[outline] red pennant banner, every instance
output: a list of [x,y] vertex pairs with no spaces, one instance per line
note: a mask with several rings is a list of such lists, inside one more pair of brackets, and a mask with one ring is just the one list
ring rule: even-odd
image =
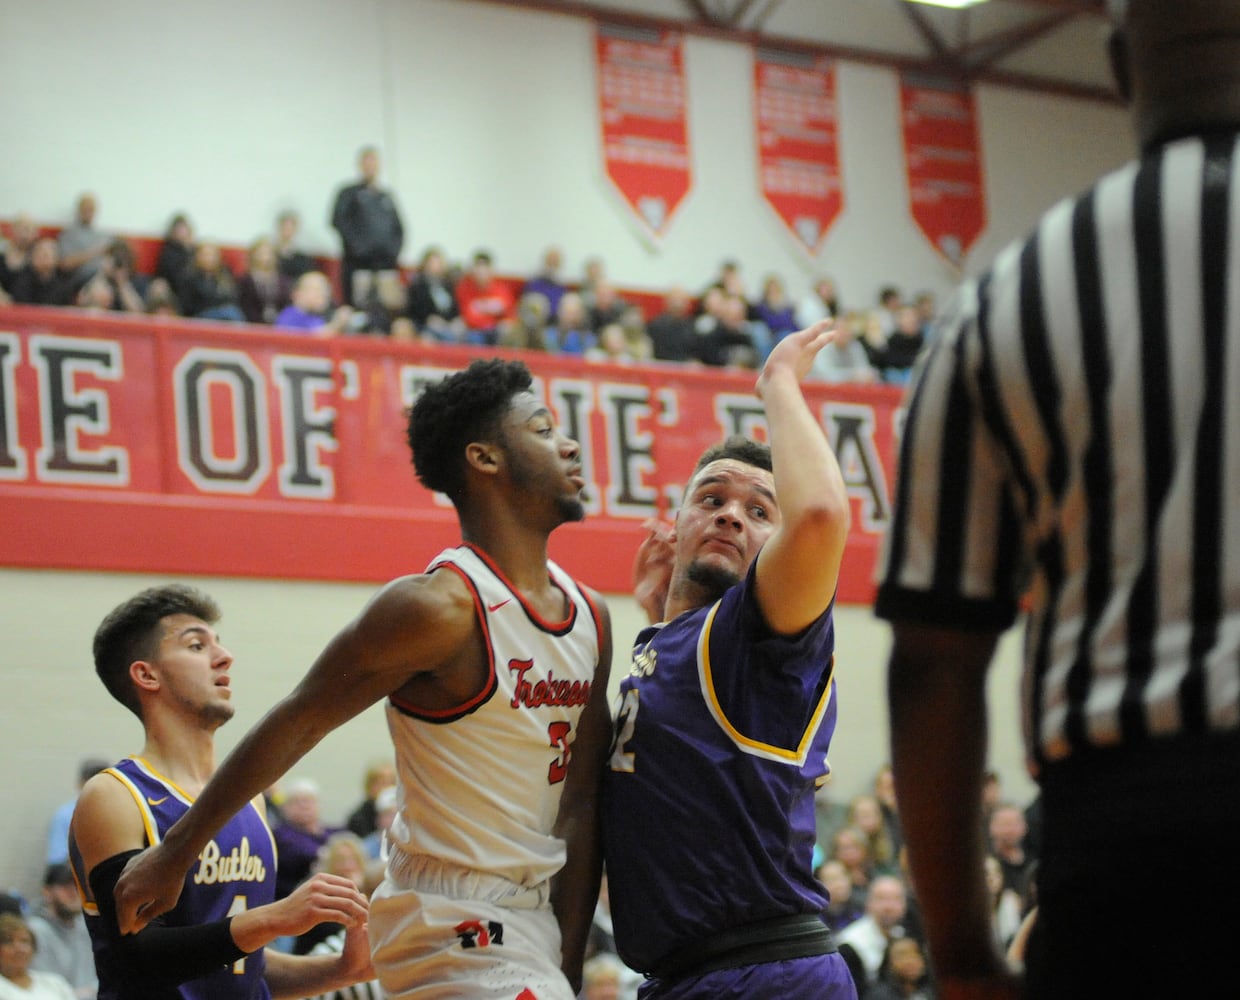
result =
[[676,32],[598,24],[596,38],[596,50],[602,145],[606,172],[646,234],[658,240],[665,234],[673,215],[691,188],[682,34]]
[[958,267],[987,224],[980,150],[974,104],[971,92],[954,83],[901,75],[901,100],[903,136],[911,212],[916,224],[938,252]]
[[826,58],[758,49],[754,57],[755,89],[755,123],[757,131],[759,185],[763,196],[807,254],[816,255],[844,205],[839,164],[834,61]]

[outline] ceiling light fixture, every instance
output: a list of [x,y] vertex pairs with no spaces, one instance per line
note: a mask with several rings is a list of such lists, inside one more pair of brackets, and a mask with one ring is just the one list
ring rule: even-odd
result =
[[986,2],[986,0],[906,0],[906,2],[914,2],[954,9],[960,9],[965,8]]

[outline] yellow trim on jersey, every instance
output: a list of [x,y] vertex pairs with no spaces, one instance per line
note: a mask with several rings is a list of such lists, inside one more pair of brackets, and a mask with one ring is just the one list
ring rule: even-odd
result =
[[124,788],[128,790],[138,809],[146,831],[146,838],[149,845],[159,844],[160,839],[156,823],[143,794],[129,778],[116,768],[110,767],[103,772],[110,775],[121,783]]
[[715,720],[739,748],[746,752],[773,760],[803,765],[814,736],[817,731],[833,693],[834,683],[834,656],[832,660],[830,678],[796,749],[792,750],[748,738],[739,732],[727,718],[715,694],[709,650],[709,638],[715,615],[721,603],[717,601],[709,611],[700,631],[697,650],[700,682],[707,706]]

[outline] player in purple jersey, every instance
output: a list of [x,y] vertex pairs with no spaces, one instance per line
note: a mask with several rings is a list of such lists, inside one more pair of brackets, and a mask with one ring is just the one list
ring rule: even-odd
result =
[[[347,986],[372,977],[366,933],[367,901],[350,880],[333,875],[317,874],[284,900],[274,902],[275,850],[261,801],[246,803],[204,846],[185,879],[179,904],[158,921],[131,936],[119,933],[113,896],[116,881],[128,860],[155,844],[187,809],[215,770],[214,732],[234,714],[230,681],[232,658],[212,627],[220,612],[209,596],[183,585],[146,589],[109,613],[93,639],[96,670],[108,691],[141,719],[146,735],[142,751],[93,777],[83,788],[70,825],[69,852],[93,943],[101,1000],[259,1000],[270,997],[301,997]],[[347,943],[342,954],[322,957],[294,956],[264,949],[278,937],[302,933],[325,921],[347,925]]]
[[769,446],[737,437],[705,452],[691,478],[669,537],[646,544],[637,566],[643,595],[661,590],[647,577],[670,570],[660,621],[637,636],[629,675],[623,681],[610,767],[604,778],[603,816],[604,844],[616,944],[625,963],[651,977],[638,994],[645,1000],[856,998],[854,983],[821,918],[827,893],[812,875],[815,787],[827,777],[827,750],[835,723],[833,599],[850,522],[849,502],[838,463],[799,386],[818,351],[833,340],[829,322],[787,336],[773,349],[756,384],[768,421]]

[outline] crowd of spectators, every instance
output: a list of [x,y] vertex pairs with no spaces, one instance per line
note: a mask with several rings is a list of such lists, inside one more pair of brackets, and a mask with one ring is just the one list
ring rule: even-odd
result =
[[831,277],[820,274],[800,296],[792,293],[781,276],[770,274],[751,292],[739,264],[727,259],[701,288],[671,287],[661,295],[628,295],[613,283],[602,256],[587,260],[579,277],[567,275],[559,247],[546,247],[538,272],[527,276],[500,275],[492,252],[480,248],[464,260],[453,260],[442,246],[428,246],[414,266],[402,269],[397,262],[405,232],[394,199],[378,185],[378,153],[366,148],[359,157],[359,179],[338,190],[331,214],[342,244],[337,264],[306,252],[299,244],[300,219],[295,211],[280,212],[269,234],[255,238],[242,254],[196,235],[194,223],[184,211],[171,215],[151,266],[138,267],[133,241],[97,227],[98,201],[92,193],[79,196],[72,221],[59,229],[38,226],[25,214],[11,219],[7,240],[0,236],[0,303],[58,306],[260,325],[319,336],[372,335],[398,340],[544,351],[621,364],[657,361],[721,368],[757,369],[778,339],[827,315],[837,319],[837,341],[819,354],[812,377],[833,383],[904,383],[929,334],[935,306],[933,295],[922,293],[907,301],[896,287],[884,288],[873,306],[845,306]]

